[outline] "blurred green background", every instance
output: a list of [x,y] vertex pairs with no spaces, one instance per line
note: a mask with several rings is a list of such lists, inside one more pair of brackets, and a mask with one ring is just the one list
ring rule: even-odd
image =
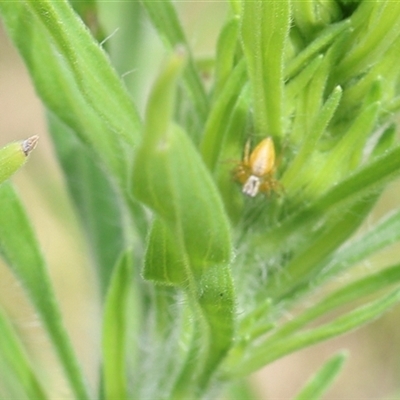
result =
[[[40,135],[40,142],[25,168],[16,175],[13,180],[26,206],[34,225],[45,256],[51,268],[50,272],[69,332],[91,386],[95,388],[98,377],[100,337],[100,312],[96,281],[79,226],[74,215],[46,128],[44,109],[36,96],[28,75],[18,55],[1,28],[0,36],[0,146],[36,134]],[[400,307],[396,307],[381,320],[348,335],[294,354],[276,362],[259,372],[252,378],[262,399],[290,399],[309,377],[327,358],[340,349],[348,349],[351,355],[339,379],[325,398],[330,399],[400,399]],[[37,367],[49,374],[48,384],[52,386],[55,399],[71,398],[46,336],[41,329],[39,320],[27,301],[21,288],[5,265],[0,261],[0,304],[7,310],[26,345],[37,361]],[[176,3],[184,24],[184,28],[197,56],[211,57],[214,53],[216,36],[224,20],[228,5],[224,2],[210,1],[189,1]],[[132,80],[137,89],[134,98],[141,113],[152,80],[166,54],[164,48],[148,23],[140,28],[145,38],[145,47],[140,50],[141,57],[126,73],[125,79]],[[399,204],[400,184],[390,186],[380,201],[373,214],[363,227]],[[359,271],[371,271],[398,260],[399,248],[393,247],[360,266]],[[113,35],[124,34],[118,30],[118,18],[114,24],[110,18],[106,30],[111,36],[108,40],[112,48]],[[113,2],[103,5],[102,13],[112,12]]]

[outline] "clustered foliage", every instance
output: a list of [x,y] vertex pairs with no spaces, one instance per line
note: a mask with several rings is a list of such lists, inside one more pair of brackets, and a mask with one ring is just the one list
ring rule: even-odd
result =
[[[400,264],[391,265],[323,294],[323,285],[400,238],[400,212],[396,211],[361,235],[352,238],[388,183],[400,172],[400,148],[396,142],[394,116],[399,107],[400,1],[347,1],[231,0],[219,35],[214,58],[205,64],[192,53],[172,2],[145,1],[113,4],[122,17],[118,21],[129,37],[115,35],[105,43],[111,59],[100,44],[105,31],[95,16],[105,5],[91,1],[18,0],[0,3],[2,21],[22,56],[48,112],[49,126],[55,149],[92,252],[104,304],[101,390],[94,397],[152,399],[214,398],[231,383],[289,353],[336,336],[375,319],[400,300]],[[28,293],[50,337],[76,399],[91,398],[64,327],[47,273],[47,267],[21,203],[9,182],[0,187],[0,251]],[[168,59],[151,89],[143,119],[138,113],[127,90],[135,91],[134,85],[125,86],[115,71],[132,65],[131,54],[138,55],[147,40],[140,30],[144,19],[149,19],[166,45]],[[277,153],[276,177],[284,192],[248,199],[231,177],[248,139],[255,145],[267,136],[273,137]],[[50,398],[5,317],[1,316],[0,367],[6,366],[9,392],[21,391],[29,398]],[[340,354],[327,362],[297,398],[317,398],[329,385],[345,360]],[[345,309],[334,318],[317,325],[314,321],[330,312]],[[287,320],[286,316],[305,299],[310,305]],[[309,301],[318,292],[318,301]]]

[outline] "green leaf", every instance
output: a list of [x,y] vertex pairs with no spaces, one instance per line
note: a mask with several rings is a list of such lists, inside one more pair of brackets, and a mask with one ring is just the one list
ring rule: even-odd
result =
[[369,94],[372,87],[376,86],[376,83],[382,82],[381,84],[384,88],[376,100],[381,102],[383,106],[381,111],[384,115],[389,113],[392,115],[397,110],[390,110],[390,105],[397,94],[396,86],[394,88],[392,82],[394,82],[398,79],[399,73],[398,69],[393,66],[398,60],[398,56],[400,49],[400,40],[396,40],[384,55],[384,56],[377,60],[371,68],[357,81],[346,89],[340,107],[341,115],[345,118],[349,114],[349,110],[357,110]]
[[321,137],[333,116],[339,104],[342,94],[342,90],[340,87],[336,87],[332,93],[323,105],[318,114],[318,116],[311,127],[310,132],[306,135],[303,134],[301,146],[297,154],[286,171],[281,180],[286,190],[289,191],[297,185],[301,185],[302,179],[298,179],[302,169],[309,161],[310,157],[315,149],[317,143],[320,137]]
[[69,2],[77,13],[78,13],[84,22],[98,42],[102,42],[105,38],[105,33],[103,28],[99,20],[98,11],[98,0],[69,0]]
[[144,140],[137,153],[135,160],[133,174],[133,193],[135,197],[153,209],[166,223],[174,236],[176,243],[189,255],[192,264],[201,266],[201,270],[206,264],[210,265],[229,262],[231,255],[231,248],[230,227],[220,198],[214,183],[195,148],[189,138],[179,127],[169,125],[174,102],[174,85],[182,65],[183,60],[181,55],[177,54],[170,62],[167,68],[157,81],[150,98],[146,114],[146,123]]
[[400,211],[398,210],[395,212],[391,212],[383,218],[373,227],[369,229],[369,231],[357,239],[351,242],[344,248],[340,252],[338,251],[333,254],[329,263],[329,268],[326,272],[326,275],[335,275],[343,270],[343,269],[355,264],[372,255],[382,249],[400,240]]
[[[91,250],[91,254],[96,264],[102,295],[106,293],[114,265],[125,246],[127,228],[123,225],[130,221],[130,217],[126,212],[126,207],[120,194],[116,189],[103,169],[96,163],[88,150],[76,139],[76,135],[54,115],[48,115],[50,132],[52,136],[57,156],[63,170],[70,194],[81,220],[86,233]],[[139,216],[135,221],[138,225],[140,220]]]
[[215,102],[207,120],[203,135],[201,146],[201,151],[204,161],[208,168],[212,171],[215,169],[221,152],[223,148],[224,139],[227,132],[227,122],[232,113],[232,109],[238,99],[238,95],[240,95],[241,89],[245,84],[246,77],[245,66],[243,61],[238,64],[230,75]]
[[376,200],[376,196],[371,196],[368,200],[364,199],[357,202],[347,209],[342,211],[339,215],[333,215],[331,221],[326,221],[322,229],[318,231],[313,235],[309,232],[309,238],[308,243],[302,246],[303,248],[293,259],[288,262],[284,269],[272,275],[266,285],[265,292],[273,298],[292,296],[297,287],[303,284],[307,286],[315,275],[320,273],[321,266],[331,253],[350,237],[360,225],[370,210]]
[[[155,84],[147,107],[145,131],[143,142],[136,155],[133,173],[133,195],[152,209],[157,217],[150,236],[147,251],[145,276],[167,284],[175,283],[185,290],[194,318],[194,325],[192,343],[185,365],[173,391],[173,398],[181,398],[201,391],[205,389],[213,373],[231,345],[233,332],[233,309],[234,305],[232,281],[228,267],[232,253],[229,223],[215,185],[199,154],[185,132],[171,122],[177,80],[184,61],[181,54],[177,53],[173,56]],[[152,260],[151,268],[148,260]]]
[[129,298],[129,294],[132,282],[132,258],[128,250],[119,260],[115,266],[105,304],[103,320],[103,337],[102,341],[103,359],[103,367],[105,394],[105,399],[117,399],[121,400],[128,399],[128,389],[126,364],[127,318],[127,305]]
[[290,24],[290,10],[289,1],[270,1],[257,0],[243,2],[241,30],[243,49],[247,63],[248,74],[253,89],[254,117],[256,132],[262,136],[271,135],[282,136],[283,132],[282,122],[284,95],[284,71],[283,67],[286,42],[287,42]]
[[345,134],[336,146],[330,152],[329,157],[326,157],[326,161],[324,165],[320,165],[318,172],[315,172],[312,180],[306,189],[306,196],[315,197],[316,194],[324,192],[328,186],[335,182],[339,181],[342,177],[347,175],[359,165],[363,150],[368,136],[375,126],[377,119],[380,107],[379,103],[374,103],[364,107],[363,111],[359,114]]
[[232,178],[232,173],[241,158],[247,135],[248,112],[251,103],[249,91],[249,85],[246,84],[241,90],[236,102],[232,107],[229,117],[222,128],[223,130],[223,145],[217,146],[218,150],[211,150],[214,154],[218,153],[218,162],[216,166],[215,174],[219,189],[224,201],[225,207],[229,216],[232,221],[236,222],[242,218],[243,214],[243,206],[244,198],[241,192]]
[[[299,104],[295,100],[303,94],[305,89],[311,80],[312,81],[316,71],[320,69],[324,59],[322,55],[317,55],[314,59],[310,61],[309,65],[305,68],[285,85],[285,92],[286,100],[285,102],[286,114],[290,117],[294,110],[296,105]],[[315,93],[318,93],[318,90],[314,90]]]
[[351,303],[358,301],[368,296],[375,295],[381,291],[394,285],[398,285],[400,280],[400,266],[396,265],[352,282],[335,291],[288,322],[284,324],[273,332],[269,337],[269,342],[278,341],[296,332],[301,328],[320,317],[340,308],[345,306],[349,307]]
[[217,45],[215,67],[215,81],[213,93],[213,98],[217,98],[225,84],[234,67],[235,59],[238,44],[239,18],[232,18],[225,24],[220,33]]
[[396,143],[396,127],[394,123],[392,123],[386,128],[384,130],[379,139],[375,145],[372,152],[372,157],[376,157],[381,156],[387,151],[391,148],[395,147]]
[[330,359],[320,368],[306,385],[302,389],[295,397],[294,400],[316,400],[321,399],[321,397],[329,388],[341,370],[343,365],[347,358],[347,355],[341,353],[334,356]]
[[[305,137],[310,136],[314,136],[312,132],[322,117],[321,113],[324,106],[327,104],[325,95],[329,74],[332,67],[334,52],[330,49],[327,54],[319,55],[317,59],[322,57],[322,59],[308,84],[300,92],[295,101],[290,104],[294,109],[293,116],[287,121],[288,125],[286,129],[291,131],[290,140],[294,147],[301,148]],[[285,89],[289,90],[293,82],[300,79],[300,77],[306,73],[309,68],[309,66],[296,75],[287,85]],[[292,100],[288,91],[287,102]],[[298,181],[303,182],[300,176]],[[311,65],[316,62],[314,59]],[[324,127],[322,133],[324,132],[326,127]],[[315,146],[311,148],[315,151]],[[294,121],[291,123],[291,118]]]
[[312,38],[318,33],[323,26],[327,25],[341,17],[342,12],[338,4],[334,1],[328,1],[321,3],[316,1],[310,2],[299,2],[301,1],[292,3],[293,10],[293,14],[295,25],[300,31],[305,40]]
[[288,240],[299,233],[299,229],[307,226],[311,226],[317,219],[325,216],[334,209],[338,210],[351,202],[369,195],[380,191],[383,185],[398,175],[400,171],[400,147],[394,147],[381,156],[376,157],[372,161],[358,169],[313,202],[305,206],[298,212],[284,220],[280,226],[274,229],[269,232],[257,235],[252,240],[254,246],[261,246],[269,241],[276,243]]
[[[362,2],[360,6],[355,13],[351,17],[354,27],[352,34],[347,43],[353,46],[346,51],[345,55],[336,69],[335,74],[339,82],[360,74],[363,71],[372,66],[375,62],[381,58],[385,51],[399,38],[400,32],[400,21],[398,17],[400,10],[400,3],[389,1],[383,1],[381,2]],[[365,25],[365,18],[368,18],[369,23]],[[370,16],[366,17],[370,11]]]
[[128,89],[131,96],[137,105],[143,103],[144,93],[148,84],[147,79],[149,75],[148,59],[148,48],[153,46],[153,42],[152,35],[148,35],[146,17],[145,11],[140,2],[114,2],[106,2],[102,1],[97,3],[100,19],[107,29],[108,34],[112,32],[102,44],[107,51],[116,70]]
[[236,15],[240,15],[241,11],[241,1],[239,0],[230,0],[229,3],[230,1],[231,8],[235,16]]
[[196,282],[191,282],[187,290],[194,318],[194,326],[190,350],[186,361],[171,397],[185,399],[194,395],[200,397],[209,389],[210,382],[214,374],[233,343],[235,309],[235,303],[232,280],[229,269],[224,265],[214,265],[212,268],[208,268]]
[[17,379],[17,385],[21,390],[26,399],[44,400],[48,399],[45,391],[36,372],[25,351],[16,333],[10,324],[8,320],[2,311],[0,311],[0,374],[2,378],[2,383],[6,383],[8,374]]
[[26,291],[41,318],[54,346],[72,388],[77,398],[84,400],[89,398],[85,383],[66,331],[61,319],[61,314],[51,284],[46,265],[24,209],[12,187],[5,182],[0,188],[0,252]]
[[398,289],[388,295],[358,308],[344,315],[339,317],[333,321],[313,329],[292,335],[279,341],[273,341],[269,342],[267,338],[264,342],[259,343],[249,350],[243,362],[239,363],[235,369],[231,371],[227,370],[228,377],[242,377],[275,360],[293,352],[345,333],[350,331],[376,319],[393,306],[400,301],[400,290]]
[[143,273],[143,277],[148,280],[152,280],[161,284],[166,284],[184,286],[186,279],[186,265],[184,257],[180,255],[180,250],[172,233],[166,224],[160,218],[156,218],[153,222],[148,239]]
[[[146,300],[147,304],[144,304],[145,324],[143,318],[138,319],[141,309],[133,313],[128,313],[135,319],[131,323],[135,324],[139,332],[138,338],[143,345],[138,348],[137,343],[131,340],[131,329],[129,334],[131,349],[128,354],[130,360],[134,360],[133,368],[128,369],[130,380],[140,376],[135,386],[135,397],[139,399],[146,397],[153,399],[165,398],[172,399],[171,391],[182,368],[192,332],[192,324],[187,320],[193,315],[183,293],[176,287],[161,285],[145,285],[149,290]],[[152,351],[148,351],[149,346]]]
[[349,21],[346,20],[335,24],[330,25],[323,30],[323,31],[319,33],[315,40],[312,42],[294,58],[289,62],[285,68],[285,78],[288,79],[292,78],[295,75],[309,63],[309,61],[331,44],[343,32],[350,29],[351,25]]
[[231,400],[262,400],[256,389],[252,386],[255,386],[250,379],[245,380],[241,380],[231,385],[227,391],[227,398]]
[[142,3],[148,13],[153,24],[158,31],[161,38],[167,45],[169,49],[176,49],[180,47],[184,48],[188,56],[188,62],[183,75],[185,86],[194,105],[198,118],[198,122],[204,121],[208,111],[208,101],[205,90],[203,86],[190,51],[190,49],[176,12],[170,0],[165,0],[161,2],[155,2],[151,0],[142,0]]
[[154,210],[166,223],[174,236],[176,243],[183,246],[188,255],[193,262],[203,266],[229,262],[231,255],[231,244],[229,224],[215,185],[201,160],[199,155],[186,135],[176,127],[172,127],[159,142],[150,147],[145,140],[136,157],[133,178],[134,185],[133,192],[136,197]]
[[400,214],[397,212],[393,214],[391,213],[366,233],[355,240],[351,241],[331,254],[320,266],[321,269],[313,279],[311,284],[305,282],[295,291],[299,293],[303,290],[308,291],[309,286],[317,286],[322,284],[331,278],[338,275],[344,270],[349,268],[377,252],[385,247],[390,245],[400,240]]
[[62,121],[76,132],[80,138],[121,184],[126,184],[126,172],[130,169],[133,147],[138,140],[141,123],[129,96],[109,62],[105,54],[69,5],[65,0],[55,2],[46,0],[22,1],[0,2],[0,10],[5,26],[27,65],[38,93],[48,108],[54,112]]

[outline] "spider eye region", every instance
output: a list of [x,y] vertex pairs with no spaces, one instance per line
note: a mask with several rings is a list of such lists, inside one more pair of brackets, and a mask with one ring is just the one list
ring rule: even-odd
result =
[[237,167],[234,172],[234,179],[238,182],[243,185],[242,189],[242,193],[251,197],[255,197],[258,193],[262,192],[268,194],[277,189],[280,185],[278,181],[274,179],[274,175],[276,167],[275,162],[275,149],[273,141],[271,137],[267,137],[256,146],[250,154],[249,143],[246,144],[244,157]]

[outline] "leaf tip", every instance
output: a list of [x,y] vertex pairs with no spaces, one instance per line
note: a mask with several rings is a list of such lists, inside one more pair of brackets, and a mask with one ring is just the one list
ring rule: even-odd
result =
[[36,146],[38,142],[39,138],[39,136],[38,135],[34,135],[23,141],[21,145],[23,151],[26,157],[27,157]]

